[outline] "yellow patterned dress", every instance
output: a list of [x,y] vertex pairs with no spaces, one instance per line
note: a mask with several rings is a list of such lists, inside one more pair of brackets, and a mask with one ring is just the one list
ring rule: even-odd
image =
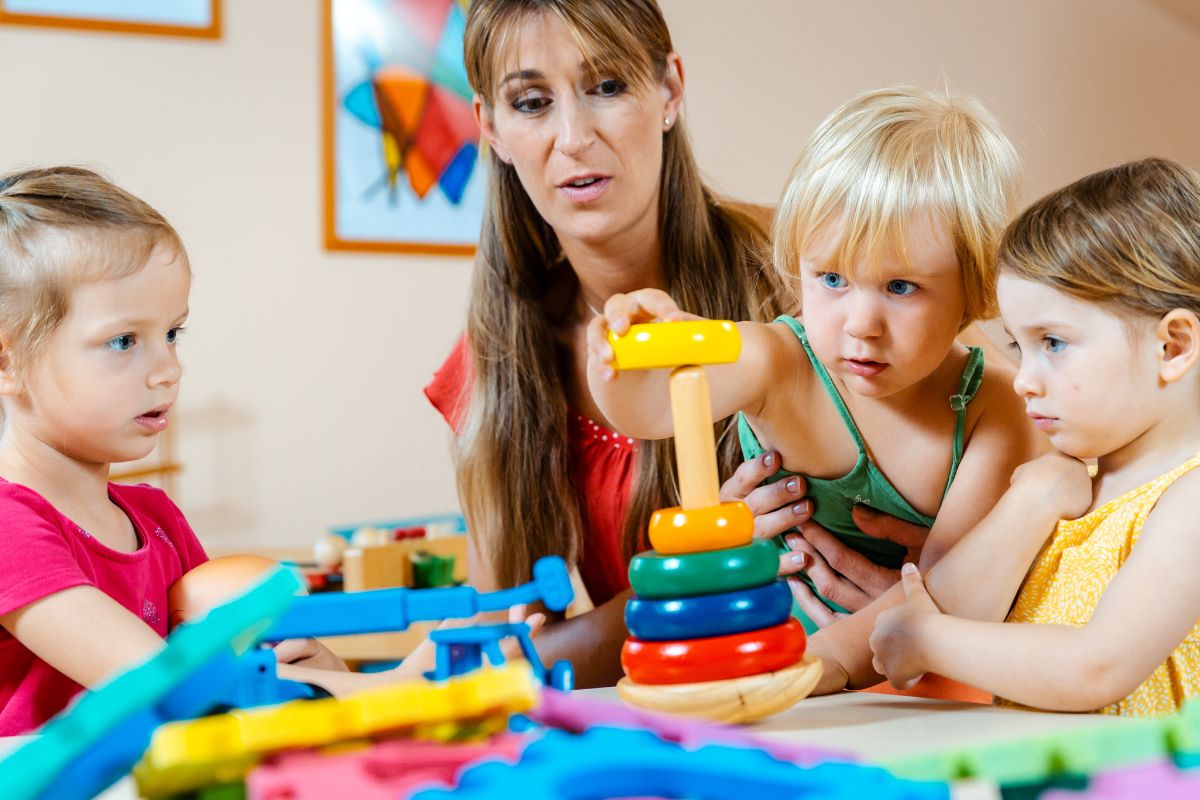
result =
[[[1080,519],[1059,521],[1052,537],[1037,558],[1008,617],[1008,622],[1082,626],[1089,622],[1102,595],[1134,547],[1146,519],[1163,492],[1180,477],[1200,465],[1200,453],[1169,472],[1106,503]],[[1099,714],[1146,717],[1175,713],[1185,699],[1200,694],[1200,620],[1184,640],[1131,695],[1113,704],[1097,710]],[[997,705],[1017,705],[997,697]]]

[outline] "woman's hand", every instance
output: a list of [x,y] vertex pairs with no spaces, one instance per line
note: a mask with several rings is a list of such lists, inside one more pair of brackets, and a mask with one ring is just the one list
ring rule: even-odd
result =
[[942,614],[926,590],[920,572],[914,564],[905,564],[902,580],[906,597],[905,602],[880,614],[868,642],[874,655],[872,665],[876,671],[887,677],[893,687],[900,690],[911,688],[925,673],[920,639],[922,627]]
[[[767,484],[762,483],[779,470],[780,457],[777,452],[769,451],[754,459],[743,463],[721,489],[721,501],[744,500],[755,515],[755,538],[772,538],[796,527],[801,533],[787,536],[785,542],[791,551],[780,556],[779,576],[788,578],[793,595],[801,609],[822,628],[843,616],[827,607],[795,573],[805,571],[823,597],[853,612],[862,609],[900,580],[900,571],[879,566],[811,520],[812,501],[803,497],[808,488],[802,475]],[[853,509],[855,524],[866,534],[900,544],[906,548],[905,562],[917,563],[928,533],[927,529],[859,505]]]
[[605,381],[614,380],[616,373],[612,366],[614,355],[608,336],[609,330],[618,335],[625,335],[632,325],[649,322],[663,322],[701,319],[695,315],[683,312],[667,293],[657,289],[643,289],[626,294],[614,294],[606,301],[603,314],[594,317],[587,327],[587,343],[589,360],[603,365],[602,376]]

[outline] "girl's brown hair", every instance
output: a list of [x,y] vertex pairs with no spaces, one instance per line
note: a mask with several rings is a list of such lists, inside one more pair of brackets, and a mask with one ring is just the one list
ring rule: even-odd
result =
[[186,253],[177,233],[153,207],[90,170],[68,165],[13,172],[0,177],[0,334],[1,356],[19,375],[67,314],[71,287],[80,281],[122,277],[139,271],[159,244],[173,248],[186,263]]
[[999,257],[1002,270],[1047,285],[1081,299],[1103,304],[1127,316],[1161,316],[1178,307],[1200,314],[1200,177],[1194,170],[1162,158],[1148,158],[1091,174],[1038,200],[1012,223],[1002,239]]
[[[578,558],[587,521],[570,465],[564,372],[570,356],[554,334],[562,321],[552,310],[552,296],[574,281],[554,233],[535,208],[512,166],[491,154],[489,198],[473,277],[468,322],[473,381],[455,446],[459,495],[479,546],[503,586],[525,581],[536,558],[555,553],[573,562]],[[720,202],[703,183],[680,119],[663,136],[663,158],[658,215],[662,264],[668,290],[682,307],[711,318],[770,319],[779,311],[777,285],[766,266],[769,246],[765,215]],[[654,0],[475,0],[470,5],[463,44],[470,83],[485,105],[492,106],[498,72],[518,24],[532,14],[550,14],[562,21],[596,74],[614,75],[643,90],[663,80],[672,45],[665,21]],[[632,554],[654,509],[676,504],[672,440],[639,443],[633,491],[625,514],[624,548]],[[728,422],[719,426],[719,460],[728,473],[741,461],[737,438]]]

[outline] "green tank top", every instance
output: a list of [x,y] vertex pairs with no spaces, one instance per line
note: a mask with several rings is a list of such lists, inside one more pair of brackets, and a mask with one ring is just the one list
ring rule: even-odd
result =
[[[814,355],[802,324],[792,317],[783,314],[775,322],[783,322],[796,334],[813,368],[851,435],[858,452],[857,462],[849,473],[837,479],[825,479],[804,475],[808,488],[807,497],[815,504],[812,519],[849,546],[882,566],[898,570],[907,549],[890,541],[875,538],[861,532],[854,523],[851,511],[855,504],[861,503],[881,512],[924,527],[932,527],[934,519],[918,512],[891,484],[870,458],[864,441],[850,413],[823,364]],[[958,393],[949,398],[950,407],[957,415],[953,444],[952,462],[943,497],[953,481],[963,454],[966,408],[980,386],[983,375],[983,350],[971,346],[968,362],[961,377]],[[744,457],[749,461],[765,452],[743,415],[738,413],[738,434]],[[807,633],[813,633],[818,626],[793,603],[793,614],[804,626]],[[766,481],[770,483],[798,474],[784,469]],[[781,552],[790,552],[783,538],[785,534],[774,539]],[[845,609],[822,597],[822,601],[833,610],[846,613]],[[801,572],[799,576],[820,597],[808,576]]]

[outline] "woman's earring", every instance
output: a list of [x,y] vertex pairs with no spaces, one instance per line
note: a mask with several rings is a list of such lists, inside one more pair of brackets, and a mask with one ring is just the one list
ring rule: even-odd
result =
[[666,128],[670,128],[671,124],[671,119],[668,115],[668,117],[664,117],[664,125]]

